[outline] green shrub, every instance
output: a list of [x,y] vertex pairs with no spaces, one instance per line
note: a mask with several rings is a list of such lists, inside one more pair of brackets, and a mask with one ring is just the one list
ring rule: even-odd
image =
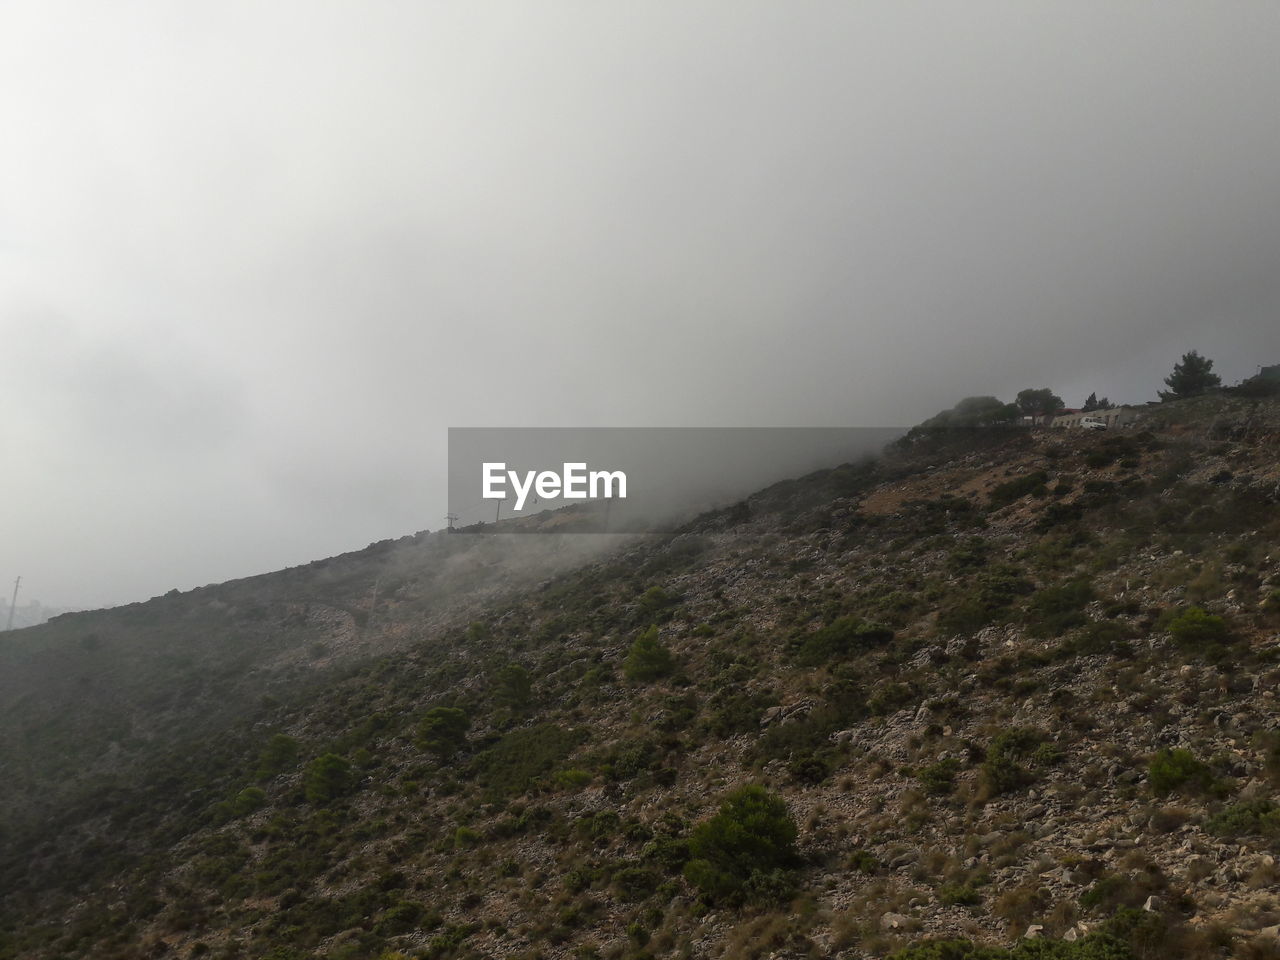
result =
[[410,901],[402,900],[382,914],[376,922],[374,929],[377,934],[384,937],[397,936],[413,930],[426,912],[420,904]]
[[492,797],[525,791],[562,762],[582,739],[582,733],[564,729],[552,723],[545,723],[513,731],[476,757],[474,768],[478,781]]
[[267,780],[292,767],[296,764],[300,751],[298,740],[284,734],[276,734],[266,744],[259,755],[255,778],[259,780]]
[[1006,505],[1029,495],[1041,497],[1047,493],[1048,474],[1044,471],[1036,471],[998,485],[990,492],[990,502],[993,507],[998,507]]
[[848,863],[849,869],[859,873],[870,874],[876,873],[881,867],[880,861],[871,853],[864,849],[857,849],[850,855]]
[[1168,613],[1163,619],[1164,626],[1179,645],[1194,649],[1203,649],[1218,646],[1230,642],[1232,633],[1226,621],[1220,616],[1210,614],[1201,608],[1193,606],[1176,613]]
[[449,707],[435,707],[428,711],[418,726],[417,735],[417,742],[420,747],[434,754],[442,760],[448,760],[466,744],[466,732],[470,726],[470,718],[463,709]]
[[979,780],[983,796],[987,798],[994,797],[1026,785],[1032,778],[1032,774],[1017,761],[1032,759],[1046,739],[1042,731],[1026,728],[1012,728],[997,735],[987,750],[986,757],[981,767]]
[[1097,621],[1088,624],[1076,634],[1062,644],[1062,652],[1068,655],[1095,655],[1099,654],[1126,657],[1132,653],[1125,628],[1113,621]]
[[788,772],[792,778],[801,783],[816,784],[822,782],[830,773],[831,769],[829,764],[823,756],[810,752],[797,755],[788,763]]
[[1246,835],[1258,835],[1274,838],[1280,837],[1280,809],[1274,801],[1267,799],[1258,799],[1238,803],[1227,808],[1209,819],[1206,824],[1206,829],[1209,833],[1226,838],[1234,838]]
[[1080,898],[1080,905],[1087,910],[1094,910],[1103,915],[1110,915],[1121,909],[1137,907],[1153,894],[1164,892],[1167,887],[1167,882],[1161,873],[1154,869],[1132,873],[1113,873],[1100,877]]
[[948,883],[938,887],[938,898],[941,903],[948,906],[975,906],[981,903],[982,899],[981,895],[968,884]]
[[234,799],[217,803],[212,810],[212,818],[215,823],[219,824],[248,815],[264,806],[266,801],[266,793],[258,787],[249,787],[239,792]]
[[589,771],[577,768],[570,768],[556,773],[554,779],[558,785],[568,789],[581,789],[591,782],[593,776]]
[[691,857],[689,842],[679,837],[667,836],[660,836],[645,844],[641,851],[642,858],[655,863],[669,873],[682,870]]
[[1202,791],[1207,790],[1212,783],[1213,777],[1209,768],[1186,749],[1176,748],[1160,750],[1150,758],[1148,765],[1148,781],[1153,791],[1160,794],[1166,794],[1178,789],[1189,787]]
[[782,799],[770,794],[762,786],[748,785],[733,791],[722,804],[718,813],[693,831],[688,842],[692,858],[685,866],[685,877],[712,901],[735,903],[751,900],[765,900],[779,893],[785,885],[785,874],[800,865],[796,845],[798,830]]
[[924,768],[917,775],[927,793],[937,796],[949,794],[953,790],[955,776],[959,772],[961,765],[959,760],[955,758],[946,758]]
[[657,626],[650,626],[633,641],[623,665],[624,675],[630,680],[638,682],[650,682],[671,674],[675,668],[675,661],[670,651],[659,639]]
[[1035,593],[1027,607],[1028,626],[1036,636],[1057,636],[1072,628],[1084,625],[1089,621],[1083,611],[1084,607],[1095,598],[1095,592],[1090,582],[1081,578],[1066,583],[1044,588]]
[[612,879],[622,898],[628,900],[641,900],[652,894],[657,888],[661,881],[661,876],[655,871],[647,867],[637,866],[629,866],[615,872]]
[[892,630],[881,626],[865,623],[856,617],[844,616],[817,630],[799,637],[794,660],[802,666],[816,666],[838,658],[846,658],[858,653],[878,647],[892,641],[894,634]]
[[659,586],[652,586],[642,594],[639,601],[640,608],[650,614],[655,613],[677,603],[678,599]]
[[1135,960],[1135,955],[1123,940],[1108,932],[1094,933],[1073,942],[1043,938],[1027,939],[1009,948],[976,945],[966,940],[933,940],[913,945],[889,955],[887,960]]
[[710,712],[705,723],[710,732],[719,737],[727,737],[733,734],[758,731],[764,710],[773,703],[767,698],[760,694],[724,688],[713,695],[709,702]]
[[305,768],[303,782],[306,799],[314,805],[323,805],[347,793],[355,785],[350,762],[344,758],[332,753],[327,753],[314,760]]
[[496,698],[499,703],[514,710],[521,710],[528,706],[532,699],[532,680],[529,672],[520,665],[512,663],[502,667],[497,676]]
[[1033,591],[1034,585],[1022,575],[1022,571],[1010,564],[999,564],[989,568],[964,592],[943,606],[938,615],[938,627],[940,632],[946,635],[972,633],[989,624],[1006,618],[1009,609],[1016,599]]

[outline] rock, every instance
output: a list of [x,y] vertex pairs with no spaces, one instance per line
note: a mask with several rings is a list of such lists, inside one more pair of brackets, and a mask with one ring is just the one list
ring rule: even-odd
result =
[[1079,934],[1076,928],[1072,927],[1063,935],[1063,940],[1067,942],[1074,942],[1079,938]]
[[880,919],[880,926],[882,930],[896,930],[905,928],[909,918],[902,914],[891,912],[886,912]]
[[1157,895],[1150,895],[1143,905],[1142,909],[1147,912],[1159,912],[1163,906],[1163,902]]
[[1024,938],[1034,939],[1035,938],[1039,938],[1042,934],[1044,929],[1043,925],[1037,924],[1033,924],[1029,926],[1024,934]]

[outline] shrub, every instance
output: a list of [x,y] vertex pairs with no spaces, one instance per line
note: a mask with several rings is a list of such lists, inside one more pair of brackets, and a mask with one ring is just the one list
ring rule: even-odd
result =
[[857,849],[850,855],[848,863],[849,869],[859,873],[872,874],[878,871],[881,865],[878,859],[871,853],[864,849]]
[[1048,474],[1044,471],[1036,471],[998,485],[990,492],[990,502],[993,507],[1001,507],[1029,495],[1033,495],[1037,497],[1044,496],[1047,492]]
[[628,679],[638,682],[649,682],[668,675],[674,671],[675,661],[669,649],[659,641],[657,626],[651,626],[637,637],[631,646],[623,665],[623,672]]
[[467,731],[470,725],[470,719],[463,709],[448,707],[435,707],[428,711],[418,726],[417,741],[420,747],[436,755],[442,760],[447,760],[465,745]]
[[555,773],[555,780],[558,785],[568,789],[581,789],[591,782],[593,776],[589,771],[578,768],[571,768]]
[[1110,915],[1121,909],[1137,907],[1153,894],[1165,892],[1168,882],[1159,870],[1152,868],[1131,873],[1113,873],[1100,877],[1080,898],[1080,905],[1087,910],[1095,910],[1104,915]]
[[613,882],[622,898],[628,900],[638,900],[643,899],[654,892],[661,881],[660,875],[655,871],[646,867],[636,866],[627,866],[613,874]]
[[1233,838],[1245,835],[1260,835],[1274,838],[1280,836],[1280,808],[1270,799],[1258,799],[1239,803],[1227,808],[1209,819],[1206,825],[1206,830],[1215,835],[1227,838]]
[[498,673],[496,697],[499,703],[514,710],[519,710],[528,706],[532,698],[532,680],[528,671],[519,665],[513,663],[505,665]]
[[1163,624],[1179,645],[1190,648],[1201,649],[1222,645],[1230,641],[1232,637],[1230,628],[1222,617],[1210,614],[1201,608],[1193,606],[1179,612],[1166,614]]
[[1008,609],[1018,597],[1032,592],[1034,588],[1017,567],[1009,564],[1001,564],[992,567],[979,576],[971,591],[959,596],[944,607],[938,614],[938,628],[944,634],[971,633],[1006,616]]
[[1069,655],[1091,655],[1100,654],[1126,657],[1132,653],[1125,628],[1113,621],[1096,621],[1088,624],[1078,633],[1062,644],[1062,651]]
[[396,936],[406,933],[415,928],[426,912],[420,904],[410,901],[403,900],[384,912],[378,920],[374,928],[376,933],[381,936]]
[[691,854],[688,841],[680,838],[669,836],[660,836],[645,844],[641,851],[642,858],[654,862],[667,872],[681,871],[690,858]]
[[1087,580],[1080,579],[1041,589],[1033,596],[1027,607],[1028,625],[1037,636],[1058,636],[1070,628],[1085,625],[1088,621],[1082,609],[1096,596],[1093,587]]
[[967,940],[932,940],[910,946],[889,955],[887,960],[1134,960],[1135,956],[1124,941],[1109,932],[1094,933],[1073,942],[1040,938],[1024,940],[1009,948],[976,945]]
[[935,796],[948,794],[952,791],[955,777],[959,770],[961,765],[958,759],[951,757],[937,762],[921,770],[918,776],[927,793]]
[[475,768],[479,782],[493,796],[522,792],[562,762],[582,739],[580,732],[567,730],[551,723],[546,723],[513,731],[476,757]]
[[826,779],[830,772],[830,767],[825,758],[818,754],[812,753],[803,753],[794,757],[788,765],[788,772],[792,778],[801,783],[817,784]]
[[255,774],[255,779],[262,780],[270,779],[287,769],[291,768],[297,761],[300,750],[298,742],[293,738],[284,734],[276,734],[266,744],[259,755],[258,764]]
[[216,823],[223,823],[229,820],[248,815],[264,806],[266,801],[266,794],[259,787],[248,787],[241,791],[234,799],[217,804],[213,809],[213,818]]
[[990,798],[1005,793],[1025,785],[1031,778],[1031,773],[1017,762],[1033,757],[1045,739],[1044,734],[1037,730],[1025,728],[1012,728],[997,735],[989,747],[980,772],[980,782],[983,796]]
[[981,895],[968,884],[947,883],[938,888],[938,898],[941,903],[948,906],[974,906],[980,904],[982,899]]
[[303,780],[306,799],[314,805],[323,805],[347,793],[354,784],[350,761],[330,752],[315,759],[306,767]]
[[1210,769],[1186,749],[1176,748],[1160,750],[1150,758],[1148,765],[1148,782],[1154,792],[1164,794],[1189,786],[1201,790],[1207,790],[1213,779]]
[[779,881],[800,863],[796,843],[798,830],[782,799],[770,794],[762,786],[748,785],[733,791],[722,804],[718,813],[693,831],[688,842],[692,859],[685,866],[685,877],[711,900],[729,903],[766,899],[780,890]]
[[878,647],[892,641],[894,634],[892,630],[881,626],[865,623],[856,617],[844,616],[817,630],[802,636],[799,640],[795,656],[797,663],[804,666],[816,666],[838,658],[845,658],[857,653]]

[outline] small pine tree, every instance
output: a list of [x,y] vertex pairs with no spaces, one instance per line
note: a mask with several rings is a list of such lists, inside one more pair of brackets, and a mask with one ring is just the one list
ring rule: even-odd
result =
[[631,646],[623,665],[623,671],[628,679],[640,682],[649,682],[670,674],[675,669],[675,662],[670,650],[659,641],[657,626],[651,626],[637,637]]
[[260,780],[268,780],[296,764],[301,745],[293,738],[284,734],[276,734],[268,742],[261,751],[255,777]]
[[1106,397],[1099,399],[1095,393],[1091,393],[1085,402],[1082,408],[1082,412],[1091,412],[1099,410],[1108,410],[1112,409],[1116,406]]
[[354,784],[354,780],[350,762],[344,758],[332,753],[327,753],[308,764],[304,774],[304,787],[306,799],[314,805],[323,805],[349,791]]
[[1183,355],[1181,361],[1175,364],[1173,372],[1164,381],[1170,391],[1158,391],[1161,402],[1197,396],[1220,385],[1220,377],[1212,372],[1213,361],[1193,350]]
[[690,836],[689,847],[693,858],[685,867],[685,877],[712,900],[731,903],[745,899],[773,899],[771,891],[784,892],[789,888],[788,875],[801,862],[796,846],[798,831],[784,801],[757,785],[748,785],[731,792],[715,816],[695,829]]
[[511,663],[502,667],[497,676],[497,699],[503,705],[518,711],[528,706],[532,698],[532,678],[528,671],[518,664]]

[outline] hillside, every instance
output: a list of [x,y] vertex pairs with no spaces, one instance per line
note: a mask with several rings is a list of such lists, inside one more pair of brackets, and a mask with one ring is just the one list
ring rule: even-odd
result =
[[[1277,847],[1280,837],[1280,401],[1218,396],[1161,405],[1126,432],[975,430],[915,434],[873,463],[843,466],[772,487],[668,535],[627,541],[594,558],[553,537],[414,537],[331,561],[110,611],[70,615],[8,637],[0,662],[0,809],[4,812],[0,957],[431,958],[850,957],[1280,957]],[[928,943],[941,938],[991,944],[991,952]]]

